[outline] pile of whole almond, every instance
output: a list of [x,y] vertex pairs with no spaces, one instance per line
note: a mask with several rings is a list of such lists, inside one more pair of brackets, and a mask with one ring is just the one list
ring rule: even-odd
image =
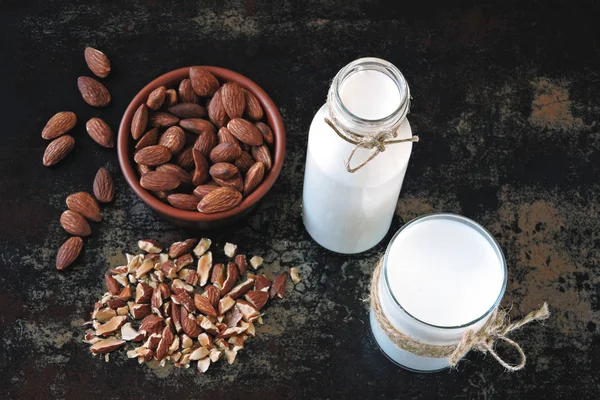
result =
[[[104,277],[108,292],[96,303],[92,316],[93,329],[86,330],[85,341],[91,344],[91,353],[96,354],[105,354],[130,344],[127,354],[128,358],[135,358],[141,363],[157,360],[163,367],[168,361],[180,368],[189,368],[193,360],[197,362],[197,370],[204,372],[224,355],[230,364],[234,362],[238,351],[244,348],[245,341],[256,334],[255,323],[263,324],[261,311],[269,299],[284,297],[286,290],[286,273],[281,273],[272,281],[263,274],[259,275],[248,272],[248,263],[244,254],[236,254],[237,246],[227,242],[223,249],[228,259],[227,265],[220,263],[213,264],[213,256],[209,249],[212,241],[204,238],[200,240],[189,239],[171,244],[168,252],[163,253],[160,244],[151,240],[140,240],[137,245],[147,253],[134,256],[127,254],[127,264],[110,270]],[[263,259],[254,255],[249,261],[251,267],[254,271],[261,267]],[[301,280],[296,268],[291,268],[289,272],[294,284]]]
[[249,91],[234,82],[227,82],[222,85],[212,73],[201,67],[190,67],[189,78],[181,81],[177,89],[160,86],[150,93],[146,102],[137,109],[131,122],[131,133],[136,142],[134,157],[140,176],[140,185],[174,207],[185,210],[195,210],[205,213],[214,213],[228,210],[236,206],[248,195],[256,189],[272,166],[272,158],[269,146],[273,146],[274,136],[270,127],[262,121],[264,112],[258,99]]

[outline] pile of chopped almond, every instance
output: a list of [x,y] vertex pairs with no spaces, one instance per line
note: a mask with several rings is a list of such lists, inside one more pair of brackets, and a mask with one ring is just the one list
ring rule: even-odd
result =
[[[287,273],[280,273],[273,282],[263,274],[259,275],[248,272],[248,263],[244,254],[236,254],[238,247],[228,242],[224,247],[225,254],[229,259],[227,265],[219,263],[213,265],[210,239],[202,238],[173,243],[167,253],[162,253],[162,246],[154,240],[140,240],[137,245],[147,253],[135,255],[127,254],[127,265],[112,269],[104,276],[108,292],[95,304],[91,323],[94,329],[86,330],[85,342],[92,344],[91,349],[92,354],[106,354],[122,347],[129,342],[135,346],[127,351],[128,358],[137,358],[140,364],[155,359],[163,366],[170,361],[178,368],[189,368],[192,361],[196,361],[199,372],[206,372],[212,362],[217,362],[223,355],[231,365],[247,339],[255,336],[255,323],[263,324],[261,311],[269,299],[284,298]],[[248,261],[254,272],[262,266],[262,257],[254,256]],[[289,272],[294,284],[301,280],[296,268],[291,268]]]

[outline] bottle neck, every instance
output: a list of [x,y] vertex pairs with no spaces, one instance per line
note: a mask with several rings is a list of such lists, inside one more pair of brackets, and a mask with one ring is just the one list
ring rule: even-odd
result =
[[380,131],[395,130],[404,120],[409,112],[410,104],[410,91],[407,83],[401,72],[392,64],[384,60],[376,58],[362,58],[349,63],[337,73],[333,81],[328,94],[328,104],[330,117],[338,127],[358,135],[369,135]]

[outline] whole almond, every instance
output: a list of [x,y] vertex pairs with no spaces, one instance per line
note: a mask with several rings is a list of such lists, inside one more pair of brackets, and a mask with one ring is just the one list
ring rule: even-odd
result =
[[97,143],[102,146],[106,148],[114,148],[114,140],[113,133],[111,129],[107,123],[103,120],[99,118],[91,118],[86,124],[86,129],[90,137]]
[[172,114],[182,119],[195,118],[203,118],[207,117],[207,113],[206,109],[202,106],[198,104],[192,103],[180,103],[173,106],[169,107],[168,111]]
[[197,210],[198,203],[200,202],[200,198],[193,195],[186,194],[180,193],[176,193],[168,196],[167,199],[170,204],[174,207],[184,210],[188,210],[192,211]]
[[147,126],[148,122],[148,109],[145,104],[141,104],[136,111],[133,116],[131,124],[131,131],[132,137],[136,140],[140,138],[143,134]]
[[254,165],[255,161],[250,154],[246,151],[242,151],[240,157],[236,159],[234,163],[238,168],[241,172],[245,173]]
[[104,107],[109,104],[111,100],[111,96],[109,92],[106,87],[96,80],[92,78],[83,76],[78,78],[78,88],[85,102],[89,105],[95,107]]
[[239,174],[238,168],[234,165],[229,163],[224,162],[220,162],[211,166],[209,171],[210,175],[214,178],[223,179],[228,179],[233,177]]
[[155,195],[158,199],[166,203],[168,200],[168,196],[172,194],[173,194],[173,192],[169,190],[170,191],[155,191],[151,190],[149,191]]
[[176,156],[175,163],[181,167],[185,170],[189,170],[193,168],[194,167],[193,152],[194,147],[193,146],[189,146],[185,148],[184,149],[184,150]]
[[266,145],[262,145],[257,147],[252,147],[251,151],[253,159],[258,162],[262,162],[267,170],[270,170],[272,166],[272,161],[269,149]]
[[180,182],[174,175],[169,173],[156,171],[151,171],[141,177],[140,181],[140,185],[144,188],[153,191],[166,191],[174,189],[179,186]]
[[93,189],[94,195],[99,202],[105,203],[109,203],[114,199],[115,191],[113,180],[111,175],[109,171],[105,168],[100,168],[97,173],[95,177],[93,185]]
[[237,144],[229,143],[221,143],[215,147],[210,153],[210,159],[213,163],[224,162],[228,162],[233,161],[240,157],[241,153],[241,148]]
[[209,174],[209,165],[207,160],[205,156],[199,150],[195,149],[193,151],[193,156],[194,160],[195,168],[192,178],[192,182],[194,186],[198,186],[204,184],[208,180]]
[[241,118],[235,118],[228,122],[227,127],[234,136],[242,142],[247,144],[251,146],[260,146],[263,142],[263,138],[261,133],[256,126],[252,123]]
[[213,177],[214,180],[219,186],[231,188],[236,190],[237,191],[242,192],[244,185],[243,179],[239,173],[228,179],[221,179]]
[[80,254],[83,246],[83,241],[81,237],[74,236],[65,241],[58,251],[56,259],[56,268],[59,270],[63,270],[74,262]]
[[176,90],[172,89],[167,89],[165,93],[165,100],[163,106],[167,109],[174,106],[179,103],[178,95]]
[[198,205],[198,211],[205,213],[213,213],[225,211],[237,206],[242,200],[242,195],[240,192],[230,188],[225,187],[221,187],[210,192],[202,199]]
[[180,102],[183,103],[198,103],[199,100],[198,97],[194,91],[190,79],[185,79],[181,81],[178,89]]
[[135,147],[136,150],[139,150],[149,146],[156,145],[158,142],[159,136],[159,132],[160,134],[159,128],[155,127],[146,132],[141,138],[140,138]]
[[200,185],[195,188],[193,192],[193,194],[197,197],[201,199],[203,198],[209,193],[214,190],[219,188],[219,186],[212,184],[203,184],[205,185]]
[[256,162],[248,171],[246,175],[243,190],[243,195],[247,196],[255,190],[260,184],[264,178],[265,168],[264,164],[261,162]]
[[221,101],[224,109],[230,119],[242,117],[243,114],[246,107],[245,95],[242,88],[237,83],[233,82],[228,82],[223,85],[220,90],[221,94]]
[[239,146],[239,142],[231,133],[226,127],[221,127],[218,132],[218,142],[221,143],[227,142],[232,143],[238,144]]
[[69,135],[64,135],[55,139],[49,143],[44,153],[43,158],[43,165],[48,167],[54,165],[58,163],[66,157],[73,149],[75,145],[75,141],[73,137]]
[[259,101],[254,94],[244,88],[245,99],[246,105],[245,111],[245,115],[252,120],[257,121],[261,120],[264,116],[264,112],[262,107]]
[[191,176],[181,167],[179,165],[167,163],[156,167],[156,171],[170,173],[174,175],[179,179],[182,184],[191,184],[192,180]]
[[158,144],[166,147],[170,150],[172,154],[176,154],[180,152],[184,148],[185,144],[185,135],[184,131],[180,128],[176,126],[172,126],[165,131],[160,137]]
[[225,126],[229,120],[229,118],[223,106],[221,99],[221,90],[218,90],[210,101],[207,107],[210,120],[219,128]]
[[75,113],[67,111],[63,111],[56,114],[47,122],[43,130],[41,135],[43,139],[52,140],[63,135],[74,127],[77,121]]
[[214,125],[210,121],[199,118],[190,118],[181,120],[179,124],[181,127],[199,135],[206,132],[216,133],[216,129]]
[[155,111],[159,109],[163,104],[165,100],[166,94],[166,87],[160,86],[152,91],[149,95],[146,104],[148,108]]
[[202,152],[208,159],[212,150],[217,146],[218,142],[217,137],[214,132],[205,132],[199,135],[193,147],[198,150]]
[[136,164],[139,175],[142,176],[149,172],[153,170],[152,167],[146,165],[140,164]]
[[90,194],[86,192],[79,192],[69,195],[66,199],[66,204],[69,209],[82,215],[86,218],[92,221],[97,222],[101,221],[102,219],[100,208],[95,198]]
[[60,222],[62,227],[69,233],[75,236],[87,236],[91,234],[91,228],[89,224],[81,214],[75,212],[70,210],[65,210],[60,218]]
[[219,87],[219,83],[216,77],[210,72],[204,68],[195,66],[190,68],[189,73],[191,83],[194,91],[198,96],[203,97],[213,95],[217,91]]
[[274,136],[272,131],[268,125],[262,122],[258,122],[255,124],[263,136],[263,140],[266,144],[270,146],[273,145],[274,141]]
[[96,49],[91,47],[87,47],[84,52],[85,60],[89,68],[95,75],[99,77],[104,78],[108,76],[111,70],[111,65],[109,60],[107,56],[102,52]]
[[169,113],[165,112],[156,112],[151,114],[149,118],[149,122],[151,126],[167,128],[175,125],[179,122],[179,118]]
[[155,145],[146,147],[136,152],[134,156],[134,161],[139,164],[142,164],[150,166],[155,166],[163,164],[167,162],[171,159],[171,151],[167,147],[159,145]]

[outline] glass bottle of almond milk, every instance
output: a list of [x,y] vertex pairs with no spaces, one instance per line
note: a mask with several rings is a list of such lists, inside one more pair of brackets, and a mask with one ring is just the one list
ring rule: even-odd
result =
[[376,245],[386,234],[390,227],[412,149],[412,142],[417,141],[406,118],[410,104],[410,93],[408,85],[400,71],[393,65],[385,60],[374,58],[362,58],[348,64],[337,73],[329,90],[327,102],[316,114],[310,126],[303,192],[303,221],[308,232],[317,243],[334,252],[349,254],[362,252]]

